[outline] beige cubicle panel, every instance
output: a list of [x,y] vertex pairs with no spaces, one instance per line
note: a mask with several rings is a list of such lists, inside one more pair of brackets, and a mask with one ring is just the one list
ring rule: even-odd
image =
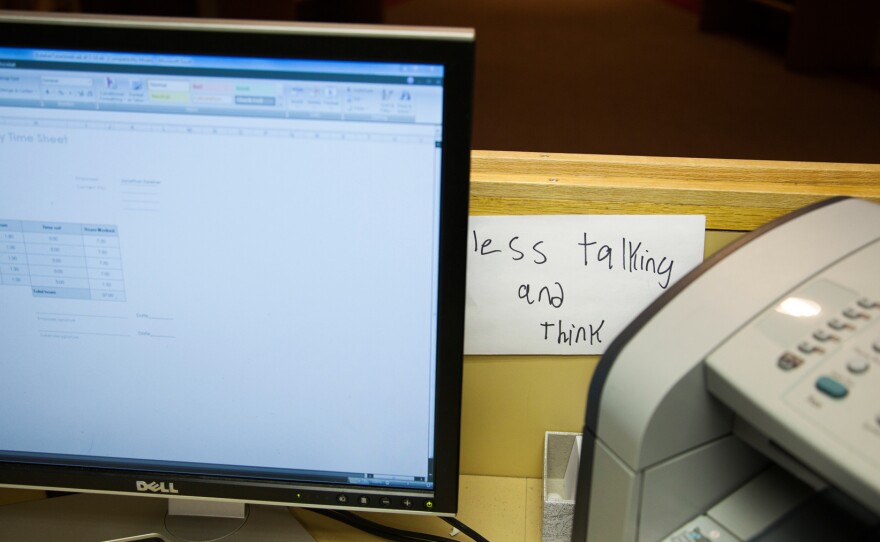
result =
[[[832,196],[856,196],[880,202],[880,165],[786,162],[473,151],[471,173],[471,215],[534,214],[698,214],[707,216],[706,252],[707,256],[734,238],[788,212]],[[543,438],[545,430],[581,432],[584,419],[587,389],[599,356],[466,356],[464,374],[461,466],[464,474],[532,478],[542,477]]]

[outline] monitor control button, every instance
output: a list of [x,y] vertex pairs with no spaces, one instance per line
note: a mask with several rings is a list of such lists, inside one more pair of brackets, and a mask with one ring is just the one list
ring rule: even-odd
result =
[[336,496],[336,501],[341,504],[345,504],[349,501],[347,495],[343,494],[340,494]]
[[401,501],[402,506],[405,508],[409,509],[413,507],[413,500],[407,497],[404,497]]
[[382,506],[387,507],[391,506],[392,502],[391,498],[386,496],[385,496],[380,499],[380,503]]
[[370,498],[367,496],[363,495],[358,497],[358,504],[363,505],[361,506],[366,506],[370,504]]
[[848,393],[846,386],[833,378],[826,376],[821,376],[816,382],[816,388],[823,393],[833,398],[838,399],[845,397]]

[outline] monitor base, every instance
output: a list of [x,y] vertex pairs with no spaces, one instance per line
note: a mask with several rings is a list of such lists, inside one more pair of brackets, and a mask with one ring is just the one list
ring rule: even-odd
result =
[[183,518],[177,517],[169,522],[167,499],[160,498],[89,494],[78,494],[43,500],[0,506],[0,541],[25,542],[29,541],[64,540],[70,542],[109,542],[123,540],[127,542],[208,542],[221,539],[225,542],[277,541],[300,542],[315,542],[313,537],[305,530],[287,508],[278,506],[249,505],[246,519],[191,517]]

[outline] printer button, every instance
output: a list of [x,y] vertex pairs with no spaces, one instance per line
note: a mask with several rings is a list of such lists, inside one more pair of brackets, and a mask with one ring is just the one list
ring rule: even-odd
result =
[[798,346],[798,350],[804,354],[819,353],[824,353],[824,349],[808,341],[803,341]]
[[870,319],[869,315],[857,309],[849,307],[843,310],[842,313],[847,319],[853,320],[866,319]]
[[852,325],[848,323],[837,318],[835,318],[828,322],[828,326],[837,331],[850,330],[854,329]]
[[846,386],[833,378],[826,376],[821,376],[816,382],[816,388],[830,397],[837,399],[843,399],[848,393]]
[[823,342],[834,341],[838,341],[839,339],[837,336],[824,329],[819,329],[812,334],[813,338],[818,341]]
[[857,302],[858,306],[865,309],[880,308],[880,303],[872,298],[862,297]]
[[847,368],[850,373],[857,374],[863,374],[869,369],[869,365],[868,361],[863,358],[857,357],[852,357],[847,363]]
[[800,357],[790,352],[786,352],[780,356],[777,362],[777,366],[784,371],[788,371],[796,368],[803,364],[804,360]]

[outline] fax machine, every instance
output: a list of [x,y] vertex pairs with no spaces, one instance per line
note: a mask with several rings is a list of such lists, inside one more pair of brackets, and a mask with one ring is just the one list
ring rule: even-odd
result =
[[860,199],[834,198],[787,215],[739,239],[690,273],[648,308],[613,342],[599,363],[589,391],[575,508],[573,542],[761,542],[827,540],[880,540],[880,205]]

